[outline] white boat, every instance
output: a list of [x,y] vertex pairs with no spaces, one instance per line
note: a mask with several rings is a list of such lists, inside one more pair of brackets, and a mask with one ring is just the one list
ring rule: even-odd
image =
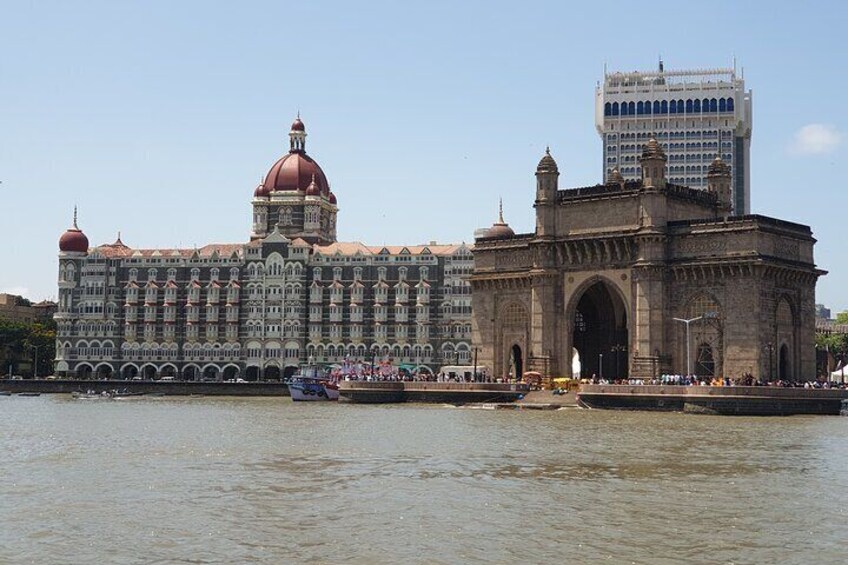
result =
[[333,383],[328,379],[313,377],[305,377],[298,375],[294,375],[287,382],[290,395],[293,401],[323,401],[338,400],[339,396],[338,388],[337,384]]

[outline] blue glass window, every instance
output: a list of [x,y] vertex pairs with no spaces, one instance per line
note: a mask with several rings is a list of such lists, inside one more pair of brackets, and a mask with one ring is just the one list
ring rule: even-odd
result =
[[654,101],[653,104],[653,114],[659,114],[660,112],[660,105],[659,101]]
[[619,104],[616,102],[612,104],[612,115],[615,116],[619,115]]
[[699,99],[695,99],[693,105],[693,110],[696,114],[701,112],[701,102]]
[[719,112],[723,112],[727,111],[727,102],[725,98],[721,98],[719,101]]
[[731,112],[734,111],[734,101],[732,97],[731,97],[727,99],[727,111]]
[[637,103],[637,114],[640,115],[644,114],[644,103],[640,101],[640,102]]
[[606,116],[610,116],[611,114],[611,104],[607,102],[605,105],[604,110],[604,115]]
[[688,113],[692,113],[693,111],[693,102],[691,99],[687,99],[686,102],[686,112]]
[[664,100],[664,101],[661,102],[661,113],[663,114],[667,114],[668,112],[668,102]]
[[713,112],[717,112],[717,100],[714,98],[710,100],[710,112],[715,113]]
[[633,102],[629,102],[628,107],[628,113],[631,115],[635,115],[636,111],[635,110],[635,103]]

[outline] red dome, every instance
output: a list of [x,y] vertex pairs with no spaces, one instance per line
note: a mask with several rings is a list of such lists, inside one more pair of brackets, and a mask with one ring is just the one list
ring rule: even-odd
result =
[[314,174],[310,183],[307,188],[306,193],[307,196],[321,196],[321,190],[316,181]]
[[325,174],[317,163],[309,156],[301,152],[291,152],[277,161],[271,168],[266,176],[265,187],[266,191],[306,191],[314,176],[315,182],[319,189],[321,194],[328,195],[329,187]]
[[88,251],[89,243],[88,239],[82,231],[75,227],[70,228],[60,237],[59,244],[60,251],[65,252],[70,252],[85,253]]
[[305,131],[305,127],[304,124],[298,116],[292,124],[291,129],[293,131]]
[[329,196],[329,202],[334,205],[337,204],[337,199],[334,193],[330,191]]
[[260,183],[256,188],[254,192],[254,197],[265,197],[269,196],[270,190],[263,184],[265,183]]

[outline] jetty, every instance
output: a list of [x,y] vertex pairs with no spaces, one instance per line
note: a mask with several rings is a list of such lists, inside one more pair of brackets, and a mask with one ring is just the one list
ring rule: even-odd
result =
[[483,403],[511,403],[523,398],[530,390],[530,384],[521,383],[436,382],[424,381],[341,381],[339,385],[340,402],[346,402],[375,404],[412,402],[427,403],[458,404]]

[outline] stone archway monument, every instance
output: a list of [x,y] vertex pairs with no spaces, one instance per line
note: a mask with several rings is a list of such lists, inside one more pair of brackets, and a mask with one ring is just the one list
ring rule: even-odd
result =
[[[500,215],[491,229],[480,232],[475,240],[472,284],[472,339],[481,365],[492,366],[494,376],[507,373],[512,344],[520,344],[526,369],[542,372],[548,377],[573,376],[576,349],[581,377],[653,379],[668,373],[687,373],[687,341],[701,373],[733,377],[749,374],[759,380],[768,366],[766,343],[772,343],[775,357],[785,343],[781,366],[788,379],[815,379],[815,283],[822,274],[813,261],[814,238],[808,226],[756,215],[733,216],[730,169],[718,157],[709,168],[706,191],[670,183],[665,177],[667,158],[659,140],[648,139],[638,160],[643,178],[628,182],[614,169],[604,184],[560,190],[558,166],[548,151],[536,167],[535,228],[531,233],[514,233]],[[673,318],[684,318],[695,305],[695,316],[705,315],[704,296],[721,306],[720,323],[704,323],[687,339]],[[526,324],[514,323],[518,306],[526,313]]]

